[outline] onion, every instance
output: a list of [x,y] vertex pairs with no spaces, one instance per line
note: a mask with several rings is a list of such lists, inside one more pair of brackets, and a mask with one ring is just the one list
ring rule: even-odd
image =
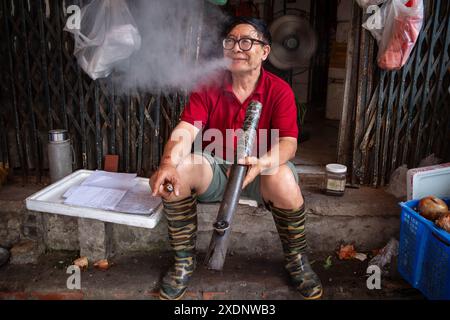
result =
[[449,211],[445,214],[441,215],[441,217],[440,218],[436,220],[436,225],[441,228],[450,233],[450,211]]
[[434,221],[441,217],[440,216],[448,212],[448,207],[446,203],[442,200],[434,196],[428,196],[421,199],[418,205],[418,210],[420,214],[421,215],[425,218],[429,220]]

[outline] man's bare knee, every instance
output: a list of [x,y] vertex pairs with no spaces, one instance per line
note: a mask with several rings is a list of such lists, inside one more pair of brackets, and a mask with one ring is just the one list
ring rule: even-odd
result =
[[190,154],[184,158],[178,166],[177,170],[180,175],[183,182],[188,184],[192,190],[194,190],[199,194],[203,193],[209,185],[212,179],[212,171],[211,166],[208,160],[202,156],[198,154]]
[[282,165],[279,169],[276,174],[261,176],[261,192],[265,201],[271,201],[276,207],[288,209],[295,209],[301,206],[304,201],[300,188],[295,179],[293,172],[287,165]]

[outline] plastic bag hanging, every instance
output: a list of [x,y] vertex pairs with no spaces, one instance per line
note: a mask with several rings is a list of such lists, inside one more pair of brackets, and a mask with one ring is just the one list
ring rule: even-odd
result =
[[92,79],[103,78],[108,76],[113,70],[116,65],[131,56],[133,52],[139,50],[141,43],[141,37],[134,20],[125,1],[126,0],[94,0],[82,8],[80,14],[81,20],[80,25],[80,29],[74,29],[64,28],[64,30],[74,34],[75,47],[74,53],[80,66]]
[[386,70],[396,70],[405,65],[414,47],[423,24],[424,16],[423,0],[390,0],[384,3],[380,10],[374,14],[375,18],[380,23],[379,27],[370,26],[369,20],[362,26],[369,30],[376,39],[379,47],[377,61],[379,67]]
[[388,0],[356,0],[356,1],[361,8],[366,9],[370,6],[373,5],[379,5],[387,1]]

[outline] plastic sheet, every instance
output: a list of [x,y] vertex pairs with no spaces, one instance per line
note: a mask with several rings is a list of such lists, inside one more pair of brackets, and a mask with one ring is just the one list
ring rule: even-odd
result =
[[393,260],[398,256],[399,250],[399,242],[395,238],[391,238],[387,245],[381,249],[379,253],[369,261],[368,265],[375,265],[379,267],[382,273],[382,274],[386,275],[390,273],[393,266]]
[[64,30],[74,34],[75,46],[74,53],[81,68],[93,79],[107,77],[118,63],[128,58],[132,53],[140,48],[141,44],[141,37],[134,20],[125,1],[126,0],[94,0],[82,8],[80,14],[81,20],[80,25],[80,29],[70,29],[66,27]]
[[361,8],[366,9],[370,6],[373,5],[379,5],[387,1],[388,0],[356,0],[356,1]]
[[407,181],[406,177],[407,177],[408,168],[406,164],[403,165],[397,168],[392,172],[389,183],[385,190],[389,193],[393,195],[397,198],[406,198],[407,192]]

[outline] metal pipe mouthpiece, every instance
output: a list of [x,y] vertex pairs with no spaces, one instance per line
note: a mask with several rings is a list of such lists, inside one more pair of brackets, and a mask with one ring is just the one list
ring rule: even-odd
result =
[[223,220],[222,220],[215,222],[213,225],[214,229],[218,234],[223,235],[225,232],[229,227],[229,223]]

